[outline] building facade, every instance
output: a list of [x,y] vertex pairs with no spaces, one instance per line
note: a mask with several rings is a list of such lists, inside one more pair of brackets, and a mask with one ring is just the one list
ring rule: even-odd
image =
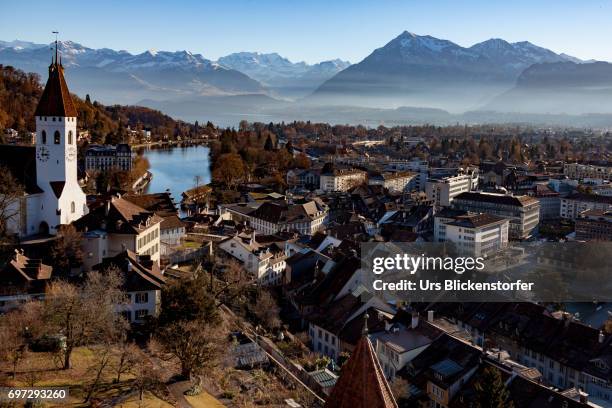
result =
[[86,171],[107,171],[111,170],[126,171],[132,171],[133,156],[131,148],[128,144],[119,144],[117,145],[93,145],[88,148],[85,154],[85,167]]
[[440,179],[431,179],[426,182],[426,192],[428,200],[433,201],[434,205],[438,207],[447,207],[451,205],[453,199],[458,195],[464,192],[475,190],[478,186],[478,173],[475,171],[470,173],[462,174],[455,176],[444,177]]
[[506,194],[473,192],[466,192],[460,194],[454,198],[452,206],[457,209],[474,213],[483,213],[509,219],[509,238],[515,240],[524,240],[533,237],[537,232],[540,214],[540,206],[537,198],[526,196],[515,196]]

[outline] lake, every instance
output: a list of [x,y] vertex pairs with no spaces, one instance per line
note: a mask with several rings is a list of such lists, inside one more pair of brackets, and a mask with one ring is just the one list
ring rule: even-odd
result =
[[152,193],[163,192],[169,189],[178,205],[181,199],[181,192],[195,187],[194,176],[201,176],[200,185],[206,184],[211,181],[210,171],[209,148],[204,146],[190,146],[182,147],[176,146],[167,148],[159,147],[147,148],[143,150],[143,154],[148,160],[150,164],[150,170],[153,175],[152,181],[146,188],[145,193]]

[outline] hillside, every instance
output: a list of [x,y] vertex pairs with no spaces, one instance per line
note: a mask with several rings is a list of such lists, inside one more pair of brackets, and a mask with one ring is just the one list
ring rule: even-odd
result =
[[503,112],[516,112],[542,114],[548,113],[561,114],[612,113],[612,64],[604,62],[582,63],[578,64],[573,62],[559,62],[557,63],[534,64],[523,72],[517,80],[515,87],[499,96],[486,106],[487,109]]
[[[78,125],[80,130],[88,130],[92,137],[92,142],[99,143],[120,141],[125,135],[125,127],[129,126],[133,129],[146,129],[151,130],[153,137],[184,135],[191,135],[195,130],[195,126],[181,121],[177,121],[157,110],[139,106],[124,106],[118,105],[106,106],[94,101],[84,100],[72,94],[78,113]],[[0,65],[0,130],[7,128],[12,128],[22,132],[35,130],[34,113],[43,89],[42,81],[39,75],[34,73],[27,73],[9,66]]]

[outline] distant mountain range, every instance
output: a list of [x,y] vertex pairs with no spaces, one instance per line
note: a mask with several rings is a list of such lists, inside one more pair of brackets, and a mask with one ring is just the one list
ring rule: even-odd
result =
[[263,54],[254,52],[241,52],[231,54],[217,59],[220,65],[242,72],[257,80],[269,89],[281,96],[296,97],[303,97],[312,92],[325,81],[349,66],[349,62],[338,59],[322,62],[312,65],[302,62],[294,63],[276,53]]
[[[526,41],[511,43],[501,39],[491,39],[466,48],[447,40],[404,32],[354,65],[338,59],[311,65],[304,62],[292,62],[276,53],[243,52],[231,54],[213,61],[187,51],[148,51],[138,54],[108,49],[92,49],[70,41],[61,42],[62,59],[72,91],[82,96],[86,94],[105,103],[142,104],[190,120],[218,119],[222,124],[235,124],[242,119],[261,121],[323,118],[333,122],[404,123],[460,121],[497,121],[568,122],[574,119],[562,115],[612,114],[612,63],[585,61],[566,54],[559,54]],[[0,42],[0,63],[39,73],[45,79],[51,54],[50,46],[23,41]],[[596,117],[600,124],[608,120]]]
[[500,39],[493,39],[465,48],[447,40],[405,32],[380,48],[375,50],[362,61],[349,67],[328,80],[316,91],[311,99],[317,103],[354,104],[381,107],[414,106],[426,106],[461,112],[485,105],[490,99],[511,88],[524,70],[534,64],[580,61],[573,57],[556,53],[528,42],[510,43]]
[[[108,103],[134,103],[143,99],[162,100],[198,96],[242,95],[255,93],[270,94],[279,97],[300,97],[309,94],[322,83],[347,66],[348,62],[337,60],[310,65],[303,62],[293,63],[277,54],[237,53],[222,57],[217,63],[197,54],[186,51],[169,52],[165,51],[148,51],[135,55],[128,52],[109,49],[92,49],[71,41],[64,41],[59,44],[63,63],[68,70],[72,89],[79,94],[90,93],[94,97]],[[37,72],[44,78],[49,63],[53,45],[46,45],[17,40],[10,42],[0,41],[0,63],[15,66],[26,71]]]

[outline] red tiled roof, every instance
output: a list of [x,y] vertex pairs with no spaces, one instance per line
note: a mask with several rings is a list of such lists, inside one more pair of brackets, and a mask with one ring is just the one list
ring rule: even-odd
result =
[[398,408],[389,385],[386,380],[370,340],[365,335],[358,343],[347,363],[343,366],[341,374],[338,380],[325,404],[325,408]]
[[35,116],[47,116],[70,117],[77,117],[77,112],[66,83],[63,73],[63,66],[56,61],[49,66],[49,77],[42,95],[35,112]]

